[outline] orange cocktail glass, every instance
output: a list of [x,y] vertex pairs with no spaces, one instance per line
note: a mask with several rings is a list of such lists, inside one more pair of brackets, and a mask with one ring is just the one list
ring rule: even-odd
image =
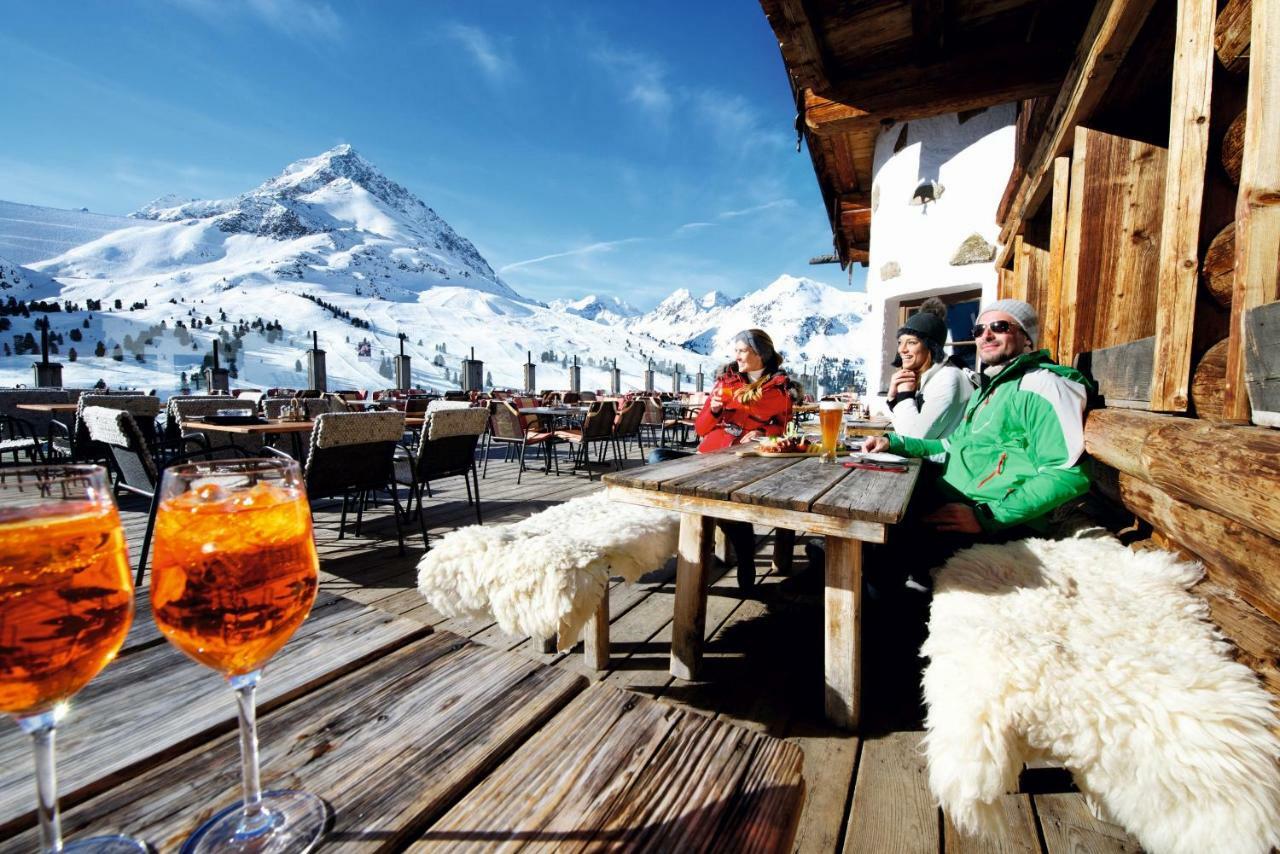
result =
[[322,834],[327,812],[317,797],[298,791],[260,792],[254,695],[263,665],[286,643],[310,611],[316,595],[318,564],[305,488],[295,461],[266,459],[222,461],[170,467],[164,473],[156,519],[151,602],[156,623],[166,638],[192,659],[223,674],[237,693],[240,713],[244,800],[212,817],[184,844],[184,850],[308,850]]
[[0,470],[0,712],[11,714],[34,741],[41,840],[44,851],[143,851],[141,844],[123,837],[97,837],[62,846],[56,791],[55,746],[56,723],[67,701],[113,660],[126,638],[134,613],[134,593],[123,533],[104,469],[99,466],[40,466]]

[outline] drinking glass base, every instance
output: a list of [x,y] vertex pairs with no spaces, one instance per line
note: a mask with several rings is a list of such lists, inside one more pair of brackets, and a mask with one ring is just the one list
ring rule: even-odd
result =
[[124,836],[99,836],[66,842],[61,850],[65,854],[147,854],[151,850],[143,842]]
[[311,851],[324,835],[329,813],[326,804],[316,795],[294,790],[277,790],[262,793],[263,821],[255,828],[241,828],[243,803],[235,804],[217,813],[197,829],[182,845],[179,854],[211,854],[215,852],[239,852],[243,854],[276,854],[280,852],[296,852],[300,854]]

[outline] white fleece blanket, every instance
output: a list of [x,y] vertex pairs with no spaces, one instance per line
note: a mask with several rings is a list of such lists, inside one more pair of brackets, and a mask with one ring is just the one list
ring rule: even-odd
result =
[[1201,567],[1160,551],[1132,552],[1111,538],[1055,541],[1031,540],[1000,546],[977,546],[955,556],[938,572],[924,656],[930,659],[923,681],[928,710],[926,746],[931,790],[959,829],[976,833],[1000,821],[994,801],[1015,788],[1023,762],[1051,758],[1071,770],[1080,789],[1104,815],[1128,829],[1149,852],[1260,854],[1280,845],[1280,743],[1272,700],[1250,669],[1229,659],[1229,645],[1209,622],[1207,606],[1186,590],[1200,578]]
[[560,650],[571,648],[607,590],[610,576],[620,576],[629,583],[664,565],[677,549],[678,513],[609,501],[602,491],[554,506],[518,522],[502,525],[476,525],[449,532],[434,543],[418,564],[418,588],[436,609],[448,616],[493,618],[508,635],[547,638],[556,633]]

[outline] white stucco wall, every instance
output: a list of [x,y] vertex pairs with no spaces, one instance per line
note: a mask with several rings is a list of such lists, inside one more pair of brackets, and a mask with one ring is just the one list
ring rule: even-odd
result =
[[[961,123],[955,113],[906,123],[906,145],[894,153],[904,124],[899,122],[882,130],[876,142],[873,164],[873,208],[867,290],[872,306],[871,325],[880,332],[867,337],[869,352],[865,353],[870,391],[875,395],[891,376],[899,305],[904,299],[981,289],[984,301],[995,298],[997,282],[994,261],[953,266],[949,262],[962,242],[975,232],[995,246],[999,230],[994,217],[1013,166],[1015,105],[995,106]],[[944,189],[938,201],[916,206],[908,204],[921,179],[934,178]],[[882,270],[893,261],[900,269],[898,276],[882,280]]]

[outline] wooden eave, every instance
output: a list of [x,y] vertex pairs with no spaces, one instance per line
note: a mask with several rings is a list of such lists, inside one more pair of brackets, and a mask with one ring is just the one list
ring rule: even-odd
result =
[[800,130],[806,138],[843,267],[855,260],[865,264],[869,253],[873,156],[877,133],[889,123],[981,108],[1057,92],[1066,72],[1083,20],[1078,5],[1060,0],[760,0],[777,38],[800,112]]

